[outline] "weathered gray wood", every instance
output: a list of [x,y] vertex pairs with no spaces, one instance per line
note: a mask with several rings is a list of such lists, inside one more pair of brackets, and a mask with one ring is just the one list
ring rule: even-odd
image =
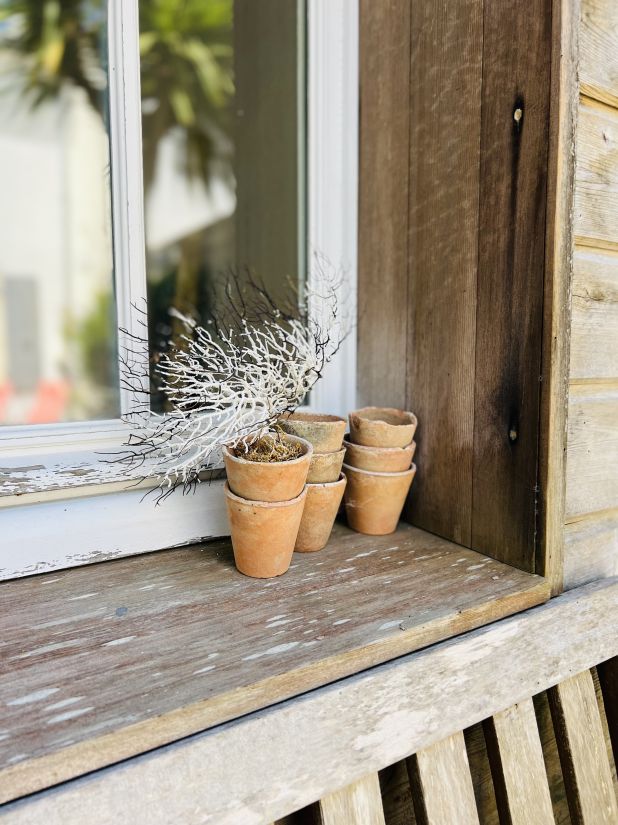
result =
[[413,755],[408,761],[416,819],[419,825],[478,825],[479,821],[475,800],[463,733],[458,732]]
[[618,6],[614,0],[583,0],[582,7],[580,73],[581,90],[584,94],[611,105],[618,107]]
[[[412,489],[407,517],[415,524],[470,547],[471,536],[472,458],[476,325],[476,278],[478,258],[478,218],[482,56],[482,0],[421,0],[411,3],[410,110],[411,123],[410,156],[408,345],[407,408],[414,410],[419,419],[416,462],[420,469]],[[398,357],[392,350],[386,362]]]
[[410,3],[406,0],[360,0],[360,85],[358,291],[358,403],[404,408],[406,399],[406,363],[408,296],[407,274],[408,260],[408,175],[406,169],[409,147],[409,93]]
[[618,820],[618,810],[593,681],[591,673],[587,670],[562,682],[550,690],[549,695],[571,817],[574,825],[614,825]]
[[533,822],[537,825],[554,825],[553,810],[533,702],[531,698],[510,707],[506,710],[491,717],[484,723],[484,727],[501,822],[505,825],[528,825]]
[[279,580],[260,581],[244,577],[234,569],[230,541],[158,554],[155,565],[150,557],[134,558],[0,585],[0,625],[3,630],[3,665],[0,683],[4,737],[0,742],[0,798],[16,796],[123,759],[398,656],[546,600],[550,590],[544,581],[408,526],[385,538],[362,536],[338,525],[325,552],[295,558],[291,570]]
[[567,522],[589,513],[618,508],[618,474],[616,470],[618,463],[618,380],[610,383],[571,385],[569,399],[567,463],[566,506]]
[[597,663],[617,655],[618,581],[605,580],[558,597],[545,605],[404,658],[176,744],[1,808],[0,819],[16,825],[42,821],[49,825],[71,825],[85,821],[94,825],[120,817],[137,825],[182,822],[186,825],[202,822],[207,811],[211,823],[260,823],[278,818],[482,720]]
[[618,508],[600,513],[589,514],[565,525],[564,574],[564,584],[567,589],[581,586],[603,577],[618,576]]
[[385,825],[384,815],[379,782],[377,773],[372,773],[350,785],[325,796],[319,801],[319,807],[322,825]]

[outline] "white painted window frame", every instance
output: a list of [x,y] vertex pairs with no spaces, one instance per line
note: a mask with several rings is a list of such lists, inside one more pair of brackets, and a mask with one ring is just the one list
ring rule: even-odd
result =
[[[221,482],[199,485],[194,496],[173,495],[157,508],[151,498],[141,503],[146,488],[126,489],[131,482],[115,466],[105,465],[110,481],[88,484],[88,476],[101,471],[101,452],[120,448],[127,435],[126,424],[118,420],[32,427],[4,427],[0,434],[0,462],[5,479],[0,479],[0,580],[185,544],[229,534]],[[358,165],[358,0],[308,0],[307,223],[308,249],[319,253],[345,271],[340,297],[353,318],[356,312],[357,188]],[[136,319],[129,307],[146,296],[138,31],[138,0],[109,0],[110,125],[115,268],[119,326],[132,329]],[[356,334],[353,330],[311,394],[310,408],[344,415],[356,405]],[[121,411],[126,413],[131,402],[127,394],[121,392]]]

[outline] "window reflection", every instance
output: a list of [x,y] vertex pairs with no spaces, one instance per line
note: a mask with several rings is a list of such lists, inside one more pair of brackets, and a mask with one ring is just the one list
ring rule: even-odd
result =
[[36,424],[115,417],[119,414],[109,181],[109,146],[107,137],[106,2],[69,0],[0,0],[0,362],[0,424]]

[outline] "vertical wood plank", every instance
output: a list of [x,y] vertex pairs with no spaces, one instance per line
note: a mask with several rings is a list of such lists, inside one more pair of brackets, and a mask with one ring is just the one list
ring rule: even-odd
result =
[[500,816],[502,825],[528,825],[533,822],[537,825],[554,825],[552,805],[540,738],[532,699],[528,699],[484,721],[484,730]]
[[574,825],[614,825],[618,820],[618,807],[613,787],[611,773],[591,671],[584,672],[561,683],[548,692],[569,807]]
[[416,818],[419,825],[478,825],[479,821],[463,732],[459,732],[409,757],[408,764]]
[[385,825],[378,775],[374,773],[367,776],[347,787],[326,796],[319,803],[319,807],[322,825]]
[[523,569],[534,569],[535,521],[539,427],[539,388],[541,369],[551,37],[551,1],[537,0],[524,6],[517,0],[484,4],[484,23],[479,242],[472,524],[472,547]]
[[616,766],[618,769],[618,657],[615,657],[597,666],[597,671],[602,693],[609,734]]
[[408,0],[360,0],[360,105],[358,287],[359,303],[358,332],[358,394],[360,403],[401,407],[405,406],[407,305],[408,299],[407,272],[408,192],[409,98],[410,5]]
[[[421,0],[411,4],[410,163],[409,307],[407,405],[419,416],[416,462],[419,467],[406,516],[413,524],[469,546],[471,529],[477,259],[478,255],[478,191],[481,109],[482,45],[482,0]],[[389,357],[400,357],[394,350]]]

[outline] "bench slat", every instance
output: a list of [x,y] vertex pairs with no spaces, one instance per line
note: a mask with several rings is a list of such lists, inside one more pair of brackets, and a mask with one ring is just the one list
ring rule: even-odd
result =
[[618,806],[614,792],[609,761],[591,672],[587,670],[564,681],[549,690],[550,704],[569,807],[574,825],[615,825],[618,821]]
[[442,740],[410,757],[407,761],[412,788],[415,813],[419,825],[479,825],[478,815],[463,733],[460,731],[446,739]]
[[372,773],[338,791],[329,794],[319,801],[319,808],[322,825],[385,825],[378,773]]

